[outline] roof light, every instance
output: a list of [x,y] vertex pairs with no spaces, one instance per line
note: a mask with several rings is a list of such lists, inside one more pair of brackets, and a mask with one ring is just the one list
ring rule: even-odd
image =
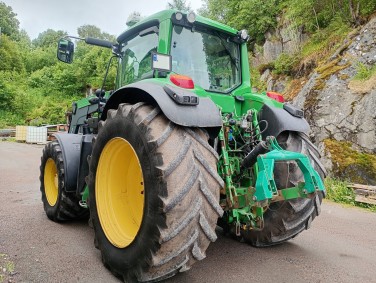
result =
[[196,14],[192,11],[187,15],[187,19],[189,23],[194,23],[196,19]]
[[282,103],[286,102],[285,101],[283,95],[279,93],[275,92],[268,92],[266,93],[269,98],[270,96],[270,98]]
[[244,29],[240,31],[239,30],[238,34],[242,40],[247,41],[248,41],[249,37],[248,33],[246,29]]
[[182,20],[183,16],[183,14],[179,12],[176,12],[175,15],[176,20],[178,21]]
[[180,75],[176,74],[172,74],[171,76],[170,74],[170,81],[177,86],[188,89],[193,89],[194,87],[194,83],[192,79],[188,76]]
[[136,24],[141,20],[141,16],[139,12],[133,12],[133,13],[129,15],[126,21],[126,25],[129,27],[130,27]]

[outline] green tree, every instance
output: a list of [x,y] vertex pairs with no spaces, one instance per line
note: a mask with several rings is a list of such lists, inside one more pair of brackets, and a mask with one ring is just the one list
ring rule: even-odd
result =
[[18,35],[19,27],[19,22],[16,17],[17,14],[14,13],[11,7],[6,5],[4,2],[0,2],[0,23],[1,33],[5,34],[11,37],[12,39],[16,39]]
[[131,13],[128,17],[126,21],[126,25],[129,27],[131,27],[141,20],[142,17],[141,16],[140,12],[136,11],[135,11]]
[[172,2],[168,2],[167,7],[169,9],[174,9],[182,11],[190,11],[192,10],[189,2],[188,4],[186,0],[173,0]]
[[15,94],[15,90],[14,90],[10,80],[11,75],[13,74],[10,72],[0,71],[0,110],[12,110],[12,102],[14,98]]
[[0,38],[0,70],[6,71],[7,70],[20,72],[24,70],[24,65],[22,61],[21,53],[20,53],[18,44],[14,41],[13,41],[6,35],[2,35]]
[[227,23],[229,19],[229,17],[232,11],[229,4],[230,1],[226,0],[203,0],[203,5],[198,11],[199,14],[203,16],[223,23]]
[[204,5],[198,12],[202,15],[227,24],[238,29],[247,29],[252,39],[258,43],[263,42],[265,32],[272,28],[276,27],[277,23],[277,15],[281,12],[279,4],[281,0],[208,0],[204,0]]
[[91,37],[105,40],[114,41],[115,41],[115,37],[114,36],[107,33],[101,31],[101,29],[93,25],[84,25],[77,28],[77,32],[80,38],[81,37],[82,38]]
[[357,26],[363,22],[365,18],[376,10],[376,0],[288,0],[281,3],[286,16],[297,26],[304,26],[308,31],[313,32],[329,26],[336,18],[340,18],[344,22],[350,25]]
[[21,29],[19,33],[18,40],[18,44],[19,44],[21,48],[28,50],[31,48],[31,40],[29,36],[25,30],[23,29]]
[[56,31],[52,29],[47,29],[47,30],[39,34],[37,38],[32,41],[33,46],[36,47],[43,47],[56,46],[58,40],[63,37],[67,35],[68,34],[64,31],[60,30]]

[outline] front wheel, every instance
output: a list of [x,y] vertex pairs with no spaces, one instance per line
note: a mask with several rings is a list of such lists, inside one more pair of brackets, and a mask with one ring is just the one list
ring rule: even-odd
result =
[[158,107],[138,103],[134,105],[121,104],[117,110],[109,110],[107,121],[101,122],[98,135],[94,141],[90,164],[89,187],[89,204],[97,245],[102,254],[102,262],[116,275],[123,278],[127,282],[144,281],[158,281],[169,277],[180,271],[188,270],[195,261],[203,259],[209,243],[216,240],[215,226],[218,216],[222,215],[222,210],[219,204],[219,192],[224,183],[216,172],[217,153],[208,145],[206,133],[199,129],[184,128],[174,124],[165,117]]
[[64,166],[65,161],[62,152],[60,145],[58,141],[53,141],[46,145],[43,151],[40,168],[40,189],[42,196],[42,200],[47,217],[53,221],[58,222],[69,220],[88,218],[88,210],[79,206],[79,200],[74,193],[67,193],[65,190],[65,183],[64,179],[65,175]]

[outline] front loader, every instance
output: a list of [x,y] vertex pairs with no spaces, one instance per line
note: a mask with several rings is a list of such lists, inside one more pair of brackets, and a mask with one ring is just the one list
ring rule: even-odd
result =
[[[257,94],[251,92],[247,45],[247,33],[196,15],[168,9],[143,19],[120,35],[115,43],[91,38],[83,39],[86,43],[112,49],[113,59],[117,60],[116,90],[110,91],[98,90],[96,95],[74,102],[68,134],[56,134],[57,140],[46,145],[42,158],[40,175],[42,199],[47,216],[56,222],[89,217],[95,232],[95,246],[101,251],[103,263],[117,276],[128,282],[156,282],[190,269],[195,262],[203,259],[208,245],[217,239],[215,229],[218,224],[225,232],[256,247],[265,247],[285,242],[309,227],[312,221],[320,212],[321,201],[325,191],[323,181],[325,170],[320,162],[319,152],[307,135],[309,128],[302,111],[285,102],[280,94],[272,92]],[[73,36],[59,40],[57,57],[63,62],[72,64],[74,52]]]

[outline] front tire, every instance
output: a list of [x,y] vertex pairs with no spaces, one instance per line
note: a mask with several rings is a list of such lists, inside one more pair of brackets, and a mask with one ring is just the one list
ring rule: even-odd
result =
[[58,222],[69,220],[88,218],[88,210],[79,206],[79,200],[74,193],[68,193],[65,191],[64,170],[64,160],[59,142],[54,140],[46,145],[43,151],[40,168],[40,188],[44,209],[48,218],[53,221]]
[[175,125],[165,117],[158,107],[152,107],[141,102],[134,105],[121,104],[117,110],[109,110],[107,120],[100,123],[99,133],[94,142],[90,164],[89,187],[89,205],[96,237],[95,241],[102,254],[102,261],[113,273],[128,282],[155,282],[172,276],[178,272],[188,270],[195,261],[203,259],[209,243],[216,240],[215,228],[217,219],[223,212],[219,204],[219,192],[224,183],[216,172],[217,153],[207,144],[207,136],[202,130],[185,128]]
[[[296,236],[304,230],[309,228],[314,218],[320,214],[323,194],[320,190],[313,199],[301,198],[271,203],[264,215],[264,229],[260,231],[251,230],[249,231],[242,231],[242,235],[245,241],[256,247],[265,247],[283,243]],[[306,135],[302,133],[292,132],[284,132],[276,138],[282,148],[291,151],[300,152],[305,154],[311,159],[311,164],[323,180],[325,176],[326,172],[323,166],[319,160],[319,152]],[[278,188],[286,188],[296,186],[299,182],[304,181],[302,173],[295,162],[287,161],[275,163],[274,177]]]

